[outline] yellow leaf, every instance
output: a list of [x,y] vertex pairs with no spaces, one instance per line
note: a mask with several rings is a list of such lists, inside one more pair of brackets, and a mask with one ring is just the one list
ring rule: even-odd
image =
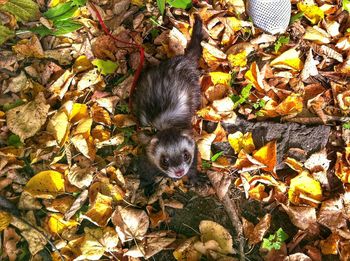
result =
[[228,57],[228,61],[229,61],[231,66],[233,67],[237,66],[238,67],[245,67],[247,64],[247,53],[244,49],[243,51],[236,54],[229,54]]
[[296,205],[303,204],[307,204],[315,207],[319,204],[322,199],[322,191],[320,183],[314,179],[309,175],[308,171],[303,171],[303,172],[291,180],[289,189],[288,194],[289,201]]
[[210,72],[209,75],[211,78],[212,83],[215,85],[217,84],[230,85],[231,78],[231,74],[222,72]]
[[245,73],[245,78],[252,83],[255,88],[260,92],[264,92],[264,87],[262,75],[260,73],[259,68],[256,62],[254,61],[251,65],[249,70]]
[[40,172],[34,176],[29,180],[24,188],[24,190],[28,192],[33,196],[37,198],[41,198],[50,199],[55,198],[56,196],[65,192],[64,181],[62,174],[56,171],[49,170]]
[[237,155],[241,150],[242,149],[244,149],[246,153],[250,153],[254,151],[255,149],[255,147],[251,132],[245,133],[244,135],[240,132],[239,131],[231,135],[230,133],[228,136],[228,140],[231,146],[234,150]]
[[86,157],[92,160],[94,160],[96,155],[96,150],[94,142],[92,137],[90,136],[85,137],[85,135],[81,134],[79,134],[71,138],[71,141],[76,148],[78,150]]
[[79,223],[73,220],[69,220],[69,221],[64,220],[64,216],[63,215],[58,213],[53,213],[55,214],[51,214],[48,221],[48,226],[50,230],[51,233],[56,234],[61,234],[65,229],[74,227],[78,225]]
[[88,109],[86,104],[74,103],[71,111],[69,115],[69,121],[73,123],[77,122],[82,119],[86,118],[89,116],[88,113]]
[[66,112],[62,110],[58,112],[49,120],[47,127],[47,131],[53,134],[59,146],[63,145],[68,137],[70,125],[69,123],[69,119]]
[[0,232],[7,228],[11,222],[12,218],[11,214],[8,213],[4,211],[0,211]]
[[112,208],[112,203],[113,199],[98,192],[95,200],[93,204],[88,211],[84,216],[90,220],[92,222],[97,225],[101,227],[105,227],[107,224],[111,216],[113,211]]
[[186,240],[182,243],[174,250],[173,255],[177,261],[196,261],[200,260],[201,256],[201,253],[200,253],[194,249],[194,243],[200,240],[198,238],[197,236],[193,237],[192,237]]
[[256,200],[260,201],[268,196],[268,195],[265,191],[265,185],[264,185],[260,183],[259,184],[255,186],[251,189],[249,191],[249,197]]
[[226,22],[230,29],[234,31],[234,32],[239,31],[242,27],[242,21],[238,19],[235,17],[228,17],[224,20],[226,20]]
[[92,118],[86,118],[82,120],[81,120],[77,126],[74,132],[73,131],[73,135],[82,134],[90,134],[90,132],[92,124]]
[[279,115],[283,116],[285,115],[296,114],[302,112],[303,106],[303,98],[299,95],[293,93],[293,94],[290,95],[284,100],[276,107],[276,111]]
[[303,12],[305,17],[311,22],[311,23],[316,24],[321,20],[324,18],[324,13],[322,9],[315,5],[309,5],[302,2],[299,2],[297,5],[299,11]]
[[277,68],[282,68],[295,70],[300,71],[303,67],[303,62],[299,59],[300,51],[296,51],[296,49],[294,48],[292,48],[283,53],[272,61],[271,61],[270,65]]
[[302,37],[307,40],[314,41],[319,44],[325,44],[330,43],[330,35],[325,31],[317,26],[313,26],[313,27],[308,26],[306,29],[305,35]]
[[75,60],[73,67],[73,71],[76,73],[77,73],[88,70],[93,68],[93,66],[89,59],[84,55],[80,56]]
[[219,251],[224,254],[232,254],[234,253],[233,246],[233,242],[232,237],[229,233],[224,227],[217,223],[213,221],[207,220],[202,220],[200,223],[199,228],[201,235],[201,239],[203,243],[213,240],[217,242],[220,248]]

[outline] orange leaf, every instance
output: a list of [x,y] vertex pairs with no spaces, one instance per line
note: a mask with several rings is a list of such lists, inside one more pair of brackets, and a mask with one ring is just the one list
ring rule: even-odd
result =
[[255,152],[253,153],[253,157],[266,166],[267,167],[261,168],[264,170],[270,172],[275,176],[275,169],[277,162],[276,158],[277,154],[277,146],[276,141],[271,141],[261,148]]

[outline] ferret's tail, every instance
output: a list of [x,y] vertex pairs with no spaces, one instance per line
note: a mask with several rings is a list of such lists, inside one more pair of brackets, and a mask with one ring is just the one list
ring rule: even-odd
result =
[[203,38],[202,20],[201,19],[199,16],[200,15],[195,15],[195,21],[194,26],[192,32],[192,36],[189,44],[186,50],[186,54],[190,56],[194,59],[199,60],[200,57],[202,53],[202,49],[201,42]]

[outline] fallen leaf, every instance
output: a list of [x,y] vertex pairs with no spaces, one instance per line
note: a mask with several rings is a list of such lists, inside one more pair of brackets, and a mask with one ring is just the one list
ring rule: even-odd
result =
[[219,199],[223,199],[225,195],[226,195],[231,184],[231,179],[229,175],[225,172],[221,173],[220,172],[208,171],[207,174],[208,177],[211,182],[212,185],[215,189],[217,195]]
[[33,196],[37,198],[44,198],[46,199],[55,198],[56,196],[65,192],[64,180],[61,173],[56,171],[48,170],[40,172],[31,178],[27,183],[23,189],[28,192]]
[[89,168],[81,168],[75,164],[70,169],[67,176],[68,179],[71,184],[81,189],[90,185],[93,179],[93,175],[96,171],[97,170],[91,167]]
[[219,247],[221,253],[226,254],[232,254],[234,253],[233,246],[233,241],[231,236],[227,230],[224,227],[217,223],[213,221],[206,220],[202,220],[199,225],[199,229],[201,234],[201,240],[204,244],[205,242],[213,240],[218,243]]
[[313,207],[305,206],[287,206],[283,204],[282,205],[283,209],[285,210],[293,224],[300,229],[305,230],[309,229],[310,230],[311,230],[313,226],[317,226],[316,211],[317,210]]
[[200,260],[201,256],[201,253],[195,250],[194,245],[195,242],[199,241],[199,239],[197,236],[186,239],[184,242],[183,242],[174,250],[173,255],[177,261],[195,261]]
[[37,36],[35,35],[34,35],[29,39],[24,39],[20,41],[15,45],[12,48],[14,52],[25,57],[30,57],[43,58],[44,56],[44,52],[40,42]]
[[277,145],[276,141],[271,141],[261,148],[255,152],[253,153],[253,157],[260,162],[266,166],[267,167],[265,167],[261,169],[272,173],[275,174],[276,170],[277,158],[276,160],[277,154]]
[[246,153],[252,153],[255,149],[255,147],[251,132],[248,132],[244,134],[238,131],[236,132],[228,135],[228,141],[231,146],[234,150],[237,155],[243,148]]
[[254,245],[262,241],[263,238],[266,233],[270,227],[271,223],[271,218],[273,217],[269,214],[266,214],[259,222],[259,223],[255,226],[245,219],[243,219],[243,228],[245,236],[248,238],[249,242],[250,245]]
[[116,230],[121,241],[124,242],[136,239],[141,240],[143,239],[149,227],[149,219],[145,211],[137,209],[131,208],[124,208],[119,205],[112,215],[112,223],[116,226]]
[[12,216],[8,213],[4,211],[0,211],[0,232],[1,232],[7,228],[11,222],[12,218]]
[[67,221],[64,220],[62,214],[57,214],[53,213],[55,214],[51,214],[48,219],[48,226],[50,230],[51,233],[56,234],[62,234],[62,232],[66,229],[70,229],[79,225],[79,223],[78,222],[73,220]]
[[298,71],[302,70],[303,66],[304,66],[302,61],[301,61],[299,57],[300,55],[300,51],[298,51],[294,48],[293,48],[284,52],[279,56],[273,60],[271,61],[270,65],[273,67],[279,68],[290,69]]
[[84,214],[84,218],[85,217],[95,224],[101,227],[105,227],[111,217],[113,211],[112,209],[112,205],[113,199],[100,193],[97,193],[96,197],[93,203],[90,207],[88,211]]
[[307,171],[304,171],[291,180],[288,195],[289,200],[294,204],[299,205],[303,203],[316,207],[321,202],[322,196],[322,191],[320,183],[312,178]]
[[35,99],[35,100],[23,105],[14,108],[6,112],[6,120],[8,128],[14,133],[19,136],[23,143],[26,139],[35,135],[45,123],[50,106],[46,104],[46,100],[45,99],[43,93],[39,93]]

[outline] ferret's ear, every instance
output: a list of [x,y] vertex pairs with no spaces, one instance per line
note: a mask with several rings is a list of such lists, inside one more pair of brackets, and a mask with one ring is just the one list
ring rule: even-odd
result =
[[138,133],[138,137],[139,141],[142,145],[146,145],[147,144],[151,141],[152,137],[152,135],[148,135],[146,132],[142,131]]

